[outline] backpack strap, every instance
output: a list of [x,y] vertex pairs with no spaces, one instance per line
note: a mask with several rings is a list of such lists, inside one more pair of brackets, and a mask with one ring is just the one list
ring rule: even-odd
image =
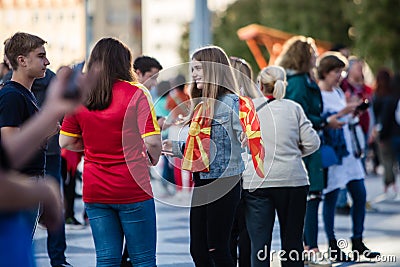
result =
[[270,98],[272,99],[269,99],[263,103],[258,107],[256,109],[257,112],[263,108],[265,106],[271,102],[275,100],[275,98]]

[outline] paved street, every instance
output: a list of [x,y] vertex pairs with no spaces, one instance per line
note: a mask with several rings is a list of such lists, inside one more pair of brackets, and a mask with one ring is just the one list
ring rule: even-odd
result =
[[[366,179],[367,197],[374,209],[367,212],[364,237],[367,246],[382,253],[382,260],[396,260],[396,262],[378,262],[372,263],[365,261],[354,263],[334,264],[334,266],[380,267],[389,266],[400,266],[400,199],[382,200],[380,195],[383,189],[381,178],[376,176],[370,176]],[[173,266],[180,267],[194,266],[189,253],[189,234],[188,225],[189,209],[185,207],[189,203],[190,195],[186,193],[169,198],[158,181],[153,181],[156,198],[162,201],[156,201],[158,238],[157,253],[157,264],[161,267]],[[95,252],[89,226],[82,230],[67,230],[67,250],[66,254],[69,262],[76,267],[95,267]],[[35,248],[38,267],[49,267],[46,249],[46,231],[38,229],[35,238]],[[336,216],[336,235],[338,239],[344,238],[350,243],[351,229],[350,216]],[[327,250],[327,241],[323,229],[322,218],[320,224],[319,239],[321,250]],[[279,250],[280,245],[279,238],[279,230],[276,223],[274,231],[274,241],[271,249]],[[76,206],[77,219],[82,220],[82,202],[78,198]],[[278,260],[274,260],[271,266],[280,266]]]

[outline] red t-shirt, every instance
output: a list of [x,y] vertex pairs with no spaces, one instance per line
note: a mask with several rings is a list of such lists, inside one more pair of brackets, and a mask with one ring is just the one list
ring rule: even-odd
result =
[[143,201],[152,198],[152,192],[150,182],[149,171],[146,148],[143,141],[143,137],[161,133],[160,131],[149,92],[144,86],[138,83],[131,83],[124,81],[117,81],[113,86],[111,106],[103,110],[90,111],[85,107],[79,108],[77,112],[64,118],[60,133],[67,136],[83,138],[84,148],[83,193],[83,200],[87,203],[108,203],[123,204]]

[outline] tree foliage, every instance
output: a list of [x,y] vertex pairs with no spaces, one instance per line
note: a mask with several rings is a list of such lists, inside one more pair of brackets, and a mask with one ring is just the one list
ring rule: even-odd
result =
[[[225,12],[218,14],[214,14],[214,27],[213,32],[214,43],[224,48],[228,54],[242,57],[249,61],[255,69],[257,66],[245,42],[238,39],[237,32],[238,29],[253,23],[259,24],[291,33],[305,35],[320,39],[343,44],[350,45],[351,41],[348,37],[347,30],[350,24],[346,18],[342,13],[342,6],[346,0],[340,0],[333,3],[329,1],[311,0],[238,0],[228,7]],[[267,51],[264,56],[268,58]]]
[[[355,54],[365,58],[374,71],[381,66],[388,66],[398,70],[400,66],[400,51],[397,47],[400,42],[400,1],[394,0],[342,0],[332,1],[310,0],[238,0],[229,6],[224,12],[215,14],[213,18],[213,33],[214,43],[224,48],[228,54],[242,57],[249,61],[255,69],[257,66],[245,42],[239,39],[236,32],[240,28],[253,23],[259,24],[291,33],[304,35],[331,42],[344,44],[349,46]],[[265,52],[266,59],[269,56]]]
[[256,66],[255,60],[245,42],[240,40],[237,35],[237,30],[251,23],[256,23],[261,24],[262,13],[260,12],[263,1],[242,0],[244,1],[238,1],[234,3],[224,12],[220,14],[214,14],[213,19],[213,25],[214,29],[213,34],[213,43],[222,47],[226,51],[228,55],[240,57],[246,59],[252,66]]
[[181,41],[179,49],[179,54],[182,61],[183,62],[188,62],[189,60],[189,46],[190,48],[189,40],[190,28],[190,24],[188,23],[184,25],[184,29],[183,29],[181,37]]
[[354,11],[351,15],[353,16],[351,20],[355,31],[354,42],[354,49],[356,53],[365,58],[374,70],[380,67],[385,66],[397,71],[400,71],[400,51],[399,47],[400,41],[400,1],[394,0],[358,0],[353,2]]

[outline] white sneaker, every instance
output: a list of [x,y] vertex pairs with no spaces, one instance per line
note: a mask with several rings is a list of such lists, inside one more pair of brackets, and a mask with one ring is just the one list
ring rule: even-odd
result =
[[313,260],[308,262],[308,266],[311,267],[332,267],[332,262],[328,259],[325,259],[321,260]]
[[311,267],[332,267],[332,262],[329,258],[327,259],[323,256],[325,255],[320,252],[315,253],[317,254],[311,255],[312,257],[312,259],[309,259],[308,266]]

